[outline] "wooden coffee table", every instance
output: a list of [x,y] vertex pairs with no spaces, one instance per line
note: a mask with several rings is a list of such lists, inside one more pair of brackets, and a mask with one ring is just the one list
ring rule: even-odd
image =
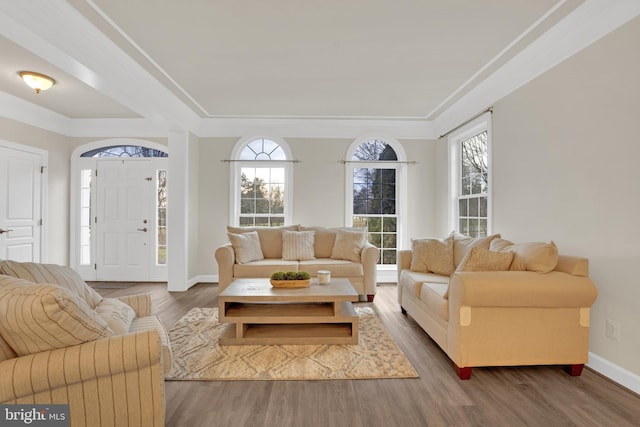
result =
[[219,322],[229,324],[227,332],[217,341],[221,345],[261,345],[284,344],[358,344],[358,318],[351,302],[358,301],[358,296],[348,279],[332,278],[330,284],[320,285],[315,278],[308,288],[273,288],[268,279],[235,279],[219,296]]

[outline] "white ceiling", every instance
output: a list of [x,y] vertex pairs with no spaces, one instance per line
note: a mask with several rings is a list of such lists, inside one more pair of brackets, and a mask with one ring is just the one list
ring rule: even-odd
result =
[[[607,7],[602,0],[327,0],[320,2],[298,2],[290,0],[191,0],[185,1],[133,0],[36,0],[20,2],[4,1],[0,5],[0,104],[0,113],[9,110],[7,103],[73,123],[101,119],[168,121],[198,133],[207,119],[336,119],[433,122],[460,105],[520,56],[570,18],[577,22],[586,5],[595,11]],[[27,69],[50,75],[58,82],[51,90],[37,95],[19,80],[16,72]]]

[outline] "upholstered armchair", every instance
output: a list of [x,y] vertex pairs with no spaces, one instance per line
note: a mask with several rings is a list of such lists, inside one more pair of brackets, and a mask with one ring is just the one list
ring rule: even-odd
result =
[[166,332],[159,319],[151,314],[151,300],[148,294],[117,298],[103,298],[92,289],[70,268],[53,265],[0,261],[0,390],[0,404],[69,404],[70,426],[164,426],[164,374],[170,369],[171,355]]

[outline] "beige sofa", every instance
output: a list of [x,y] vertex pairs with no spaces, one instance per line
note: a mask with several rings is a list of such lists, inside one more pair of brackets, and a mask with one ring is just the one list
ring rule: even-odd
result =
[[[571,375],[579,375],[588,358],[589,316],[591,307],[597,296],[596,286],[588,277],[588,259],[558,254],[554,244],[530,243],[515,245],[496,236],[473,239],[462,236],[451,237],[454,272],[449,275],[416,267],[416,240],[412,249],[399,251],[397,259],[398,273],[398,299],[402,312],[411,316],[442,349],[454,363],[460,379],[470,379],[472,367],[493,366],[542,365],[563,365]],[[500,267],[480,261],[471,266],[467,262],[473,258],[492,257],[512,254],[512,260]],[[445,258],[450,256],[445,249],[439,254]],[[426,251],[428,257],[439,251]]]
[[70,426],[164,426],[164,375],[171,366],[171,352],[166,331],[157,317],[151,314],[151,300],[148,294],[131,296],[115,299],[102,297],[92,289],[70,268],[54,265],[0,261],[0,386],[0,404],[69,404]]
[[[363,300],[373,301],[376,291],[376,273],[379,250],[366,240],[366,233],[359,230],[340,228],[306,227],[297,225],[280,227],[227,227],[230,238],[249,233],[257,232],[262,258],[243,262],[239,262],[238,255],[241,248],[230,243],[224,245],[216,249],[215,256],[218,266],[220,291],[224,290],[235,278],[261,278],[268,277],[275,271],[306,271],[316,277],[318,270],[329,270],[332,277],[341,277],[349,279],[354,288]],[[305,241],[308,246],[306,253],[302,248],[290,255],[287,237],[296,238],[312,235],[311,240]],[[357,240],[359,231],[365,240]]]

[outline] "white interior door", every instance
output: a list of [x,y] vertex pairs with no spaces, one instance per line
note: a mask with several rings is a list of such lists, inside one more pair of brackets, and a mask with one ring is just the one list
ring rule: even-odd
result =
[[149,281],[150,241],[151,187],[153,186],[151,162],[147,160],[98,160],[97,193],[97,279],[107,281]]
[[41,155],[7,147],[0,146],[0,259],[7,259],[25,262],[40,262],[41,258],[42,200],[41,200],[43,159]]

